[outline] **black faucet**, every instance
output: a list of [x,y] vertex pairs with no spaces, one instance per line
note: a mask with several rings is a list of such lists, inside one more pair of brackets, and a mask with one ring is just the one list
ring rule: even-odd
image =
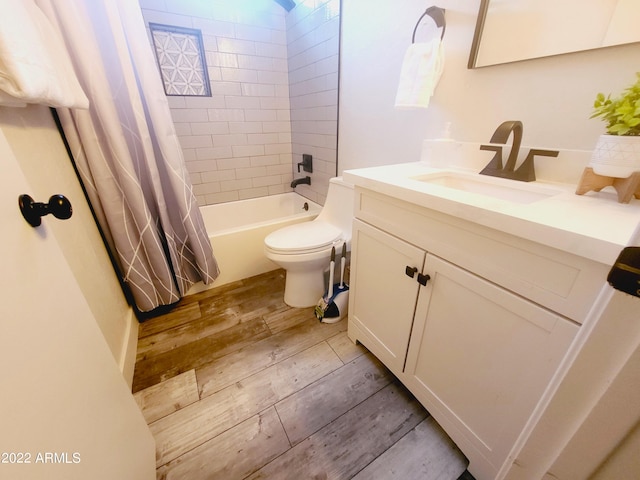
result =
[[502,160],[502,146],[496,145],[481,145],[480,150],[487,150],[496,152],[493,158],[480,173],[480,174],[528,182],[536,180],[533,160],[535,155],[557,157],[560,152],[556,151],[537,149],[531,149],[518,169],[516,171],[515,166],[522,140],[523,132],[523,124],[519,121],[505,121],[496,129],[489,143],[495,143],[506,144],[509,137],[513,131],[513,137],[512,146],[506,163],[503,167]]
[[291,183],[291,188],[295,188],[298,185],[302,184],[311,185],[311,180],[310,176],[306,176],[302,178],[294,179]]

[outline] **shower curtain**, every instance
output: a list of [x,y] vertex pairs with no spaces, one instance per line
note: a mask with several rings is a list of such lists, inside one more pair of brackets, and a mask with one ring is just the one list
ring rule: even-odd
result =
[[34,0],[61,34],[81,85],[90,102],[89,110],[58,108],[57,113],[72,154],[99,223],[120,269],[123,281],[129,286],[138,311],[145,312],[177,302],[192,284],[201,280],[207,285],[220,274],[195,198],[172,121],[168,104],[147,35],[138,2],[133,0]]

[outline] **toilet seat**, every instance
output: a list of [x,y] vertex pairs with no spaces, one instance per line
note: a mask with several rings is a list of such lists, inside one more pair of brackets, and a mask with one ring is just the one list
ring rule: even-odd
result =
[[316,220],[314,221],[296,224],[285,227],[269,234],[265,239],[265,244],[268,249],[275,253],[286,254],[295,254],[312,253],[324,250],[334,245],[340,244],[343,240],[341,230],[332,224]]

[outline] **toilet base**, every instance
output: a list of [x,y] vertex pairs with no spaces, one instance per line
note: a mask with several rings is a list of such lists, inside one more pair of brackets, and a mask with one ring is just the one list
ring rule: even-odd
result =
[[324,269],[316,269],[308,271],[297,271],[287,270],[286,273],[285,283],[284,302],[291,307],[299,308],[303,308],[315,306],[324,293],[326,288],[324,284]]

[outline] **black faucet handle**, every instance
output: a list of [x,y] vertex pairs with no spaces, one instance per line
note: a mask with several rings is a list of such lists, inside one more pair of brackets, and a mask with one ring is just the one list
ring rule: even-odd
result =
[[531,149],[528,153],[522,164],[515,173],[516,175],[514,179],[527,182],[536,181],[534,162],[534,156],[558,157],[559,151],[538,149]]
[[537,155],[539,156],[556,157],[559,155],[559,151],[557,150],[532,149],[528,152],[527,158],[531,157],[532,158]]
[[491,151],[495,152],[495,154],[491,161],[486,165],[481,174],[488,174],[487,171],[501,171],[503,167],[502,160],[502,146],[498,145],[484,145],[480,144],[480,150]]
[[314,173],[313,172],[312,159],[312,155],[308,154],[302,154],[303,161],[299,163],[297,163],[297,169],[299,174],[300,172],[301,166],[304,172]]
[[489,145],[485,145],[481,144],[479,148],[480,148],[480,150],[492,151],[497,152],[501,152],[502,150],[502,146],[500,145],[495,145],[491,144]]

